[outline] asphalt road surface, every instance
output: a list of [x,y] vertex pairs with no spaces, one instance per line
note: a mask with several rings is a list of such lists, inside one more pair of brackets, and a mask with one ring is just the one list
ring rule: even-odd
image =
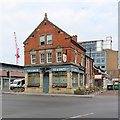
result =
[[118,118],[118,96],[96,96],[92,98],[88,98],[70,97],[59,97],[45,96],[41,96],[23,95],[17,95],[3,94],[2,97],[2,117],[5,118]]

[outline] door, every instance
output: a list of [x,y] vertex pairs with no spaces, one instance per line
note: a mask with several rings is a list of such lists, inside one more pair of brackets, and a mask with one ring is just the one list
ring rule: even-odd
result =
[[44,73],[43,78],[43,91],[44,93],[48,93],[49,91],[49,73],[47,72],[48,73]]
[[98,87],[98,80],[95,80],[95,86]]
[[9,79],[3,79],[3,89],[9,89]]

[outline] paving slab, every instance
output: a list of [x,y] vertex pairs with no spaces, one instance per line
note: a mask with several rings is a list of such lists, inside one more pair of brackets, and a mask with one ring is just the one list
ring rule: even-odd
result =
[[62,97],[76,97],[87,98],[91,98],[95,96],[96,95],[81,95],[67,94],[55,94],[41,93],[37,93],[23,92],[12,92],[6,91],[2,91],[2,94],[8,94],[21,95],[35,95],[48,96]]

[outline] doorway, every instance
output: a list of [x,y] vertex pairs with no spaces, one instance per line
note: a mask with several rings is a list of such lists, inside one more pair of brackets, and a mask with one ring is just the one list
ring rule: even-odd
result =
[[47,72],[43,74],[43,92],[45,93],[49,93],[49,72]]

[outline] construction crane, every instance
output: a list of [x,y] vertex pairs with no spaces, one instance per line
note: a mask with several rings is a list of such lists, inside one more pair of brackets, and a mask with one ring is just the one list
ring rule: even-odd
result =
[[15,43],[16,47],[16,55],[15,53],[16,59],[16,66],[18,63],[18,58],[20,57],[19,54],[19,50],[16,37],[16,33],[14,32]]

